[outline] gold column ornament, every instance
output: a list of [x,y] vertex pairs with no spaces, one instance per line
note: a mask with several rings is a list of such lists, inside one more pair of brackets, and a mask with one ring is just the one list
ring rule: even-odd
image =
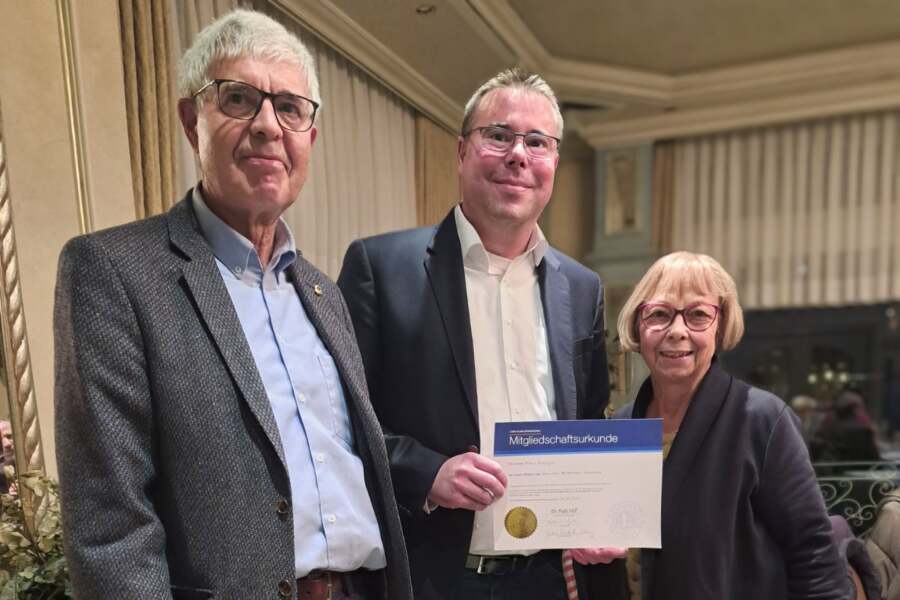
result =
[[[44,473],[44,463],[40,431],[23,307],[9,187],[9,181],[5,147],[3,139],[2,114],[0,114],[0,328],[2,332],[2,355],[10,407],[10,416],[13,432],[17,473],[36,471]],[[35,524],[34,516],[40,509],[41,499],[19,485],[20,494],[27,523]]]

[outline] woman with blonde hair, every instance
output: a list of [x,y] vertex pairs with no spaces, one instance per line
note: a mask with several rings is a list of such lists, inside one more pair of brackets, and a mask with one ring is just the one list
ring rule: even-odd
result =
[[618,418],[662,418],[664,435],[664,462],[662,496],[662,549],[639,551],[639,586],[642,600],[713,600],[846,599],[850,586],[830,536],[831,527],[795,414],[779,398],[730,376],[719,364],[715,353],[733,348],[743,336],[743,317],[734,280],[713,257],[687,252],[676,252],[660,258],[641,279],[619,316],[618,331],[624,350],[639,352],[651,371],[633,403],[616,412]]

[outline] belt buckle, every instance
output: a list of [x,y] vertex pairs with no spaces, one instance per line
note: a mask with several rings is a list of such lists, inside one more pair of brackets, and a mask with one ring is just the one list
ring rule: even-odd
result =
[[313,569],[306,577],[312,581],[325,579],[327,594],[325,600],[333,600],[333,590],[332,571],[320,570]]
[[[518,564],[518,557],[514,556],[504,556],[502,557],[481,555],[479,558],[478,564],[475,570],[476,574],[503,575],[514,573]],[[486,567],[492,563],[496,563],[496,568],[491,571]]]
[[485,562],[486,556],[482,555],[483,556],[479,556],[479,559],[478,564],[475,570],[476,574],[481,575],[486,574],[484,570],[483,569]]

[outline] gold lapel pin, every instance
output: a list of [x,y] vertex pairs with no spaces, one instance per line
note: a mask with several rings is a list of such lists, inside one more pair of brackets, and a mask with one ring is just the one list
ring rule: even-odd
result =
[[320,284],[315,284],[313,288],[314,292],[317,296],[320,296],[324,293]]

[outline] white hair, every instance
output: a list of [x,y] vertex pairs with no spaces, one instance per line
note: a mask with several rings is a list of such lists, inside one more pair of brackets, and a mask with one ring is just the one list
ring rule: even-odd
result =
[[293,63],[298,65],[305,74],[309,98],[320,104],[319,85],[312,56],[300,39],[275,20],[261,13],[243,9],[237,9],[217,19],[199,32],[194,42],[179,61],[177,74],[178,90],[180,98],[189,98],[210,80],[210,70],[218,61],[244,57]]

